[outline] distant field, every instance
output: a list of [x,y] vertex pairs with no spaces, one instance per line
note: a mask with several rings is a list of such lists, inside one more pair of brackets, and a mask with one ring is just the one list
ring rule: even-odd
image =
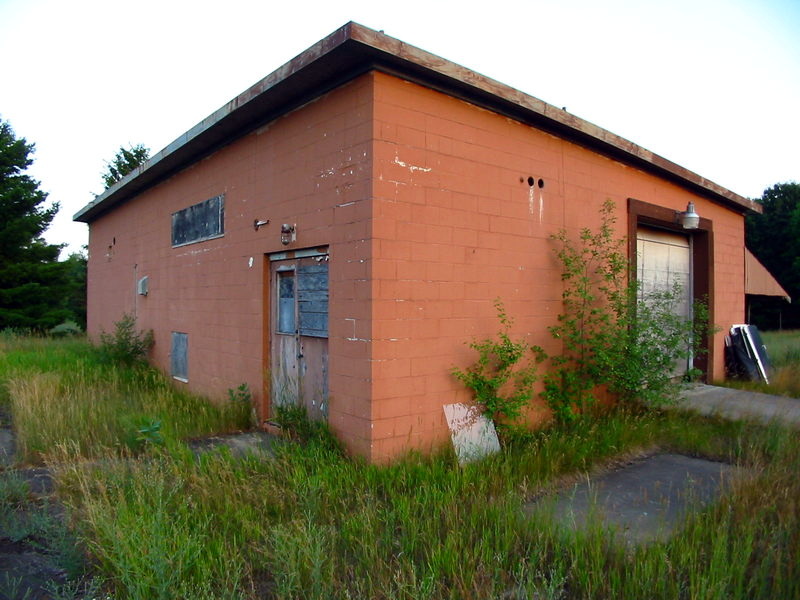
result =
[[767,347],[768,353],[773,366],[779,367],[795,365],[800,365],[800,330],[787,330],[783,331],[776,331],[762,332],[762,337],[764,342]]

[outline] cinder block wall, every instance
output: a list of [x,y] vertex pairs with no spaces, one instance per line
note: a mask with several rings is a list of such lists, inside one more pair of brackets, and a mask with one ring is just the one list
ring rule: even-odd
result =
[[[561,309],[562,286],[550,236],[563,227],[576,238],[581,227],[598,227],[600,206],[609,198],[618,205],[618,234],[626,235],[628,197],[682,211],[691,199],[700,214],[714,221],[715,259],[715,321],[724,328],[743,317],[743,217],[668,182],[502,116],[432,90],[383,74],[375,75],[373,273],[372,459],[381,462],[409,448],[429,449],[450,439],[441,405],[470,399],[468,393],[451,375],[452,366],[466,367],[476,356],[466,345],[470,340],[496,334],[499,327],[492,301],[499,297],[515,321],[515,333],[555,353],[560,350],[547,331]],[[714,377],[722,376],[722,332],[715,339]],[[531,411],[532,421],[545,419],[548,411],[540,404]]]
[[[466,343],[499,331],[493,301],[499,297],[515,321],[515,333],[553,353],[561,350],[547,332],[561,309],[561,285],[550,236],[563,227],[576,237],[580,228],[598,226],[600,205],[609,198],[619,206],[618,234],[626,235],[628,197],[681,211],[693,199],[701,215],[714,221],[714,321],[724,328],[744,318],[743,217],[668,182],[492,112],[384,73],[368,73],[225,147],[93,222],[90,228],[89,331],[111,330],[124,311],[136,313],[140,327],[155,330],[154,363],[168,372],[171,331],[189,333],[189,388],[215,398],[225,398],[226,390],[247,382],[264,417],[268,406],[263,394],[268,354],[264,302],[268,253],[284,251],[278,236],[281,222],[297,223],[298,238],[288,249],[330,246],[329,422],[351,451],[381,463],[409,449],[427,450],[449,441],[442,405],[469,400],[467,391],[450,374],[454,366],[465,367],[475,359]],[[225,237],[178,248],[170,247],[171,213],[219,194],[225,194]],[[722,331],[716,336],[713,377],[722,377]],[[135,281],[146,274],[151,279],[148,297],[136,296]],[[547,410],[538,403],[529,413],[533,423],[547,418]],[[271,224],[254,232],[253,219],[270,219]]]
[[[297,241],[287,249],[330,245],[330,302],[329,349],[330,423],[355,453],[370,454],[370,363],[371,317],[369,273],[371,246],[372,77],[367,75],[337,89],[225,147],[91,223],[89,274],[89,332],[95,338],[101,329],[110,331],[123,312],[135,312],[140,327],[155,330],[154,364],[169,373],[172,330],[189,334],[189,388],[213,398],[226,398],[226,390],[247,382],[263,415],[267,405],[263,394],[266,363],[263,299],[268,266],[265,255],[287,250],[280,242],[280,223],[297,223]],[[220,194],[225,194],[225,237],[175,248],[171,247],[171,213]],[[151,288],[148,297],[135,295],[135,280],[147,274]],[[270,219],[271,223],[255,232],[253,219]]]

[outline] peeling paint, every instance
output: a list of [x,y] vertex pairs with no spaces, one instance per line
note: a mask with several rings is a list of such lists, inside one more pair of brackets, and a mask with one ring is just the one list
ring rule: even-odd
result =
[[396,155],[393,162],[401,167],[406,168],[413,173],[413,172],[418,171],[425,172],[429,172],[433,169],[429,167],[423,167],[407,163],[399,159],[400,158]]
[[533,187],[529,187],[529,211],[532,217],[534,214],[535,192],[534,188]]
[[[213,251],[217,248],[202,248],[204,249],[192,250],[175,255],[177,256],[175,257],[192,256]],[[223,246],[226,247],[228,246]]]

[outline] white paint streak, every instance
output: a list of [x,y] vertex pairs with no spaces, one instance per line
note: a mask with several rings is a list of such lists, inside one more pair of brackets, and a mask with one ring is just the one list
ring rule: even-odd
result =
[[543,219],[543,206],[544,204],[543,193],[540,189],[539,196],[539,223],[541,226]]
[[529,187],[529,211],[532,217],[534,215],[534,211],[535,193],[533,186]]
[[425,172],[430,172],[433,168],[419,166],[410,164],[400,160],[398,156],[395,156],[393,163],[405,168],[412,172],[418,171]]
[[203,249],[195,250],[191,250],[177,255],[178,257],[187,256],[192,256],[208,252],[213,251],[216,249],[214,248],[205,248]]
[[[353,205],[357,202],[353,201],[349,201],[351,202],[340,203],[342,204],[337,204],[336,207],[345,207]],[[337,194],[338,192],[338,187],[337,189]]]

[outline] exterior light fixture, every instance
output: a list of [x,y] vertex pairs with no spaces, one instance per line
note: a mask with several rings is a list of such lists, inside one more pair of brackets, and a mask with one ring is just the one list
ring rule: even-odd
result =
[[686,211],[676,211],[676,223],[681,225],[683,229],[692,230],[697,229],[699,226],[700,216],[695,211],[695,207],[693,202],[689,202]]
[[270,223],[270,219],[264,220],[260,220],[256,219],[253,224],[255,232],[256,231],[258,231],[260,227],[267,225]]
[[296,225],[292,224],[282,224],[281,229],[281,244],[286,245],[296,240]]

